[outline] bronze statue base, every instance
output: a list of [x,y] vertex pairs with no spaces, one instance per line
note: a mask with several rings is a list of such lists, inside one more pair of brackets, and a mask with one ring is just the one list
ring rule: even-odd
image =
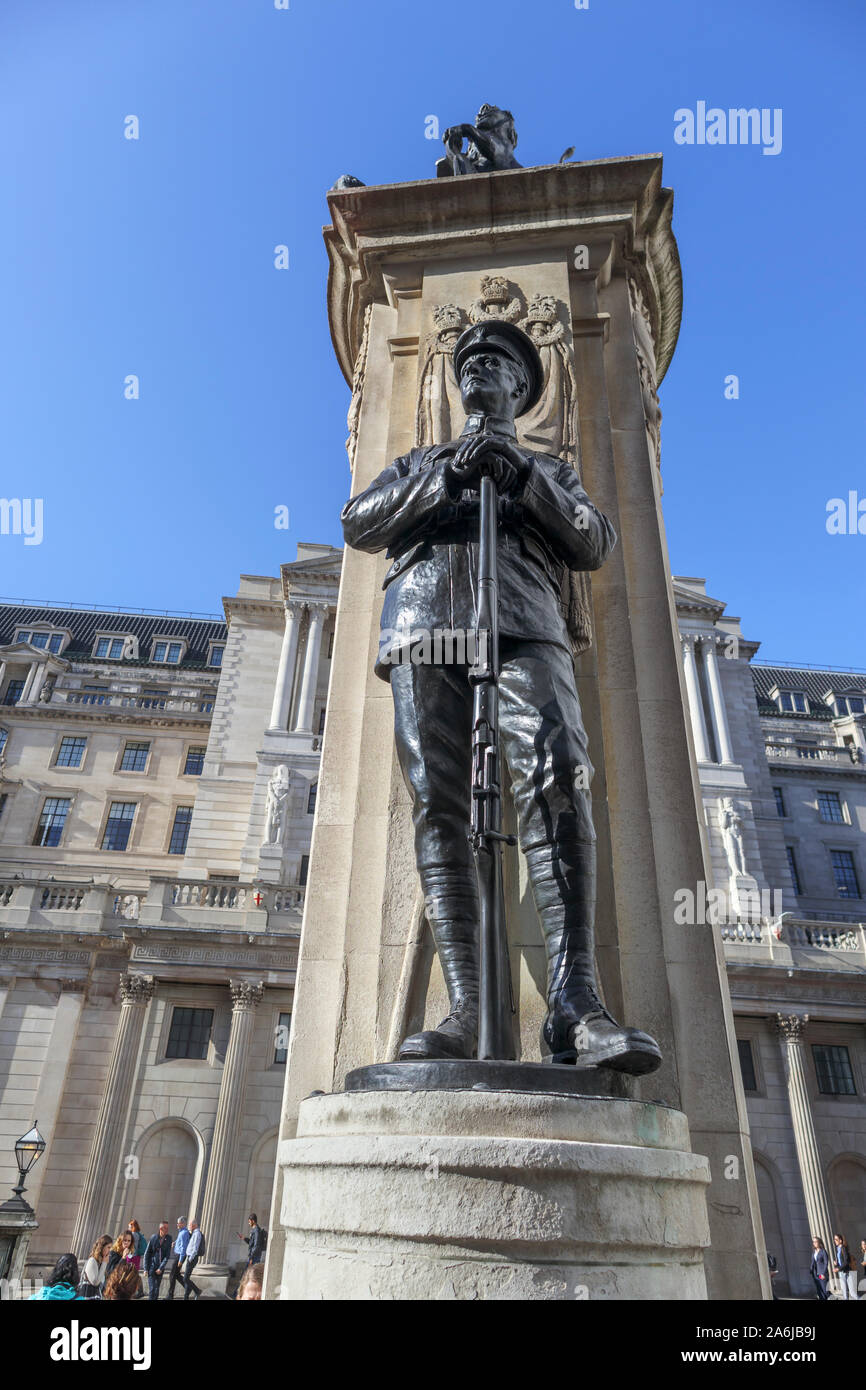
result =
[[583,1096],[601,1099],[632,1099],[632,1078],[620,1073],[575,1065],[506,1061],[444,1060],[408,1061],[375,1064],[355,1069],[346,1075],[345,1092],[384,1091],[484,1090]]

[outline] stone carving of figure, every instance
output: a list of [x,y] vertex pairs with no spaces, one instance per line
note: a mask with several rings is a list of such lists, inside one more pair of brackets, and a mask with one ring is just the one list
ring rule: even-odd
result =
[[39,696],[39,702],[46,703],[50,702],[54,687],[54,681],[49,678],[42,687]]
[[749,875],[746,867],[742,817],[738,813],[731,798],[724,798],[720,804],[720,826],[731,877]]
[[266,817],[265,844],[282,844],[289,793],[289,774],[287,765],[278,765],[268,783]]
[[427,338],[419,378],[419,389],[416,416],[416,444],[421,445],[440,443],[450,440],[456,432],[464,417],[459,387],[454,370],[452,355],[457,339],[465,324],[463,310],[454,304],[436,305],[433,310],[434,330]]
[[[448,128],[442,136],[448,155],[436,163],[437,176],[445,176],[482,173],[505,169],[522,168],[513,156],[518,140],[512,113],[496,106],[485,104],[479,109],[474,126],[470,124],[461,124]],[[462,145],[465,139],[468,143],[465,152]]]
[[565,327],[559,316],[557,300],[552,296],[538,293],[530,301],[526,317],[520,325],[538,348],[544,372],[544,386],[540,402],[522,421],[521,436],[530,446],[543,448],[556,457],[567,457],[571,462],[576,460],[576,386],[573,368],[565,340]]

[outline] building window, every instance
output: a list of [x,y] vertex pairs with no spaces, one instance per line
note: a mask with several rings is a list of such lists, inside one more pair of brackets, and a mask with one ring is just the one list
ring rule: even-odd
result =
[[787,846],[786,851],[791,880],[794,893],[798,896],[802,894],[801,884],[794,851],[792,847]]
[[102,850],[125,851],[128,844],[136,808],[136,803],[111,802],[101,846]]
[[71,805],[71,798],[49,797],[44,802],[39,821],[33,840],[34,845],[42,847],[53,847],[59,844],[68,812]]
[[190,746],[187,751],[184,769],[184,775],[201,775],[203,769],[206,751],[206,746]]
[[183,1007],[177,1007],[173,1009],[166,1051],[166,1058],[205,1060],[211,1033],[213,1020],[213,1010]]
[[317,791],[317,784],[313,783],[309,790],[307,806],[307,814],[313,814],[315,811]]
[[125,638],[112,638],[102,637],[97,640],[94,651],[95,658],[118,660],[122,658],[125,644]]
[[126,743],[120,765],[120,770],[138,772],[146,770],[150,747],[150,742],[131,741]]
[[866,702],[862,696],[834,696],[833,701],[837,717],[842,717],[852,714],[863,714],[866,707]]
[[208,664],[212,667],[221,667],[223,662],[224,646],[212,645],[210,652]]
[[85,737],[71,736],[64,736],[61,740],[54,766],[79,768],[81,765],[87,741]]
[[844,1046],[813,1045],[812,1050],[819,1092],[823,1094],[836,1095],[855,1095],[856,1091],[848,1048]]
[[744,1090],[748,1092],[757,1092],[757,1085],[751,1041],[737,1039],[737,1045]]
[[168,850],[169,854],[185,854],[193,810],[191,806],[176,807],[175,817]]
[[30,630],[17,630],[15,641],[19,643],[29,643],[31,635]]
[[833,791],[818,791],[817,796],[818,808],[821,820],[830,823],[845,823],[845,818],[839,794]]
[[323,734],[324,730],[326,715],[326,710],[324,707],[320,712],[318,731],[320,736]]
[[785,817],[787,813],[785,805],[783,790],[781,787],[773,787],[774,794],[777,813],[780,817]]
[[179,664],[181,657],[183,644],[179,642],[169,642],[163,641],[154,643],[152,660],[157,663]]
[[0,755],[2,755],[5,749],[8,739],[8,730],[0,726]]
[[837,893],[839,897],[848,898],[860,898],[859,884],[855,868],[853,852],[845,850],[831,850],[830,854]]
[[22,678],[8,681],[2,704],[9,706],[13,706],[17,704],[23,691],[25,682]]
[[333,651],[335,633],[333,629],[330,633],[329,637],[327,653],[327,659],[331,659]]
[[304,854],[301,858],[299,877],[299,886],[305,886],[307,882],[309,863],[309,855]]
[[808,712],[808,704],[804,692],[796,691],[779,691],[778,701],[780,709],[787,711],[801,712],[805,713]]
[[291,1012],[280,1012],[279,1021],[276,1033],[276,1043],[274,1057],[274,1064],[285,1064],[287,1059],[288,1044],[291,1021]]
[[8,800],[8,793],[0,793],[0,816],[1,818],[6,804]]

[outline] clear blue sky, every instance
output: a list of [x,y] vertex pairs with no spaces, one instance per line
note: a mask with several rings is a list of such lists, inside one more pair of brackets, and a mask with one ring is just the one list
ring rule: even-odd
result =
[[[44,542],[0,535],[0,593],[10,596],[216,612],[242,572],[275,573],[300,539],[340,543],[338,513],[350,486],[344,446],[348,392],[332,355],[326,318],[325,191],[342,171],[376,184],[430,176],[441,148],[423,137],[427,114],[446,125],[471,118],[483,100],[514,110],[523,164],[554,162],[569,144],[580,159],[662,151],[684,272],[685,312],[678,349],[662,389],[665,510],[673,569],[704,577],[770,657],[865,667],[866,536],[828,536],[826,500],[866,488],[864,463],[863,76],[866,9],[860,0],[592,0],[584,12],[569,1],[292,0],[288,12],[258,0],[5,0],[0,15],[0,154],[5,210],[0,222],[2,496],[44,498]],[[673,112],[696,105],[783,108],[783,152],[767,157],[756,147],[677,146]],[[142,382],[139,401],[124,400],[123,379],[134,372]],[[290,246],[291,270],[273,269],[275,244]],[[290,532],[273,529],[274,507],[290,507]],[[724,376],[739,375],[740,400],[724,400]],[[124,117],[139,116],[140,140],[123,139]]]

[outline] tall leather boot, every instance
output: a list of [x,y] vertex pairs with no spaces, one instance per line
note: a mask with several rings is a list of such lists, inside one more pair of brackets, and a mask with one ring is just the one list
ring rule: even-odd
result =
[[596,983],[594,925],[596,890],[596,850],[594,842],[574,841],[536,846],[526,854],[537,910],[542,923],[548,966],[548,1012],[542,1033],[555,1062],[610,1069],[640,1075],[657,1069],[662,1059],[657,1043],[650,1035],[619,1024],[602,1004]]
[[404,1039],[397,1058],[402,1061],[473,1058],[477,1044],[479,991],[477,882],[473,865],[468,872],[450,869],[429,870],[422,873],[422,882],[425,892],[425,907],[448,992],[450,1013],[435,1029],[423,1031]]

